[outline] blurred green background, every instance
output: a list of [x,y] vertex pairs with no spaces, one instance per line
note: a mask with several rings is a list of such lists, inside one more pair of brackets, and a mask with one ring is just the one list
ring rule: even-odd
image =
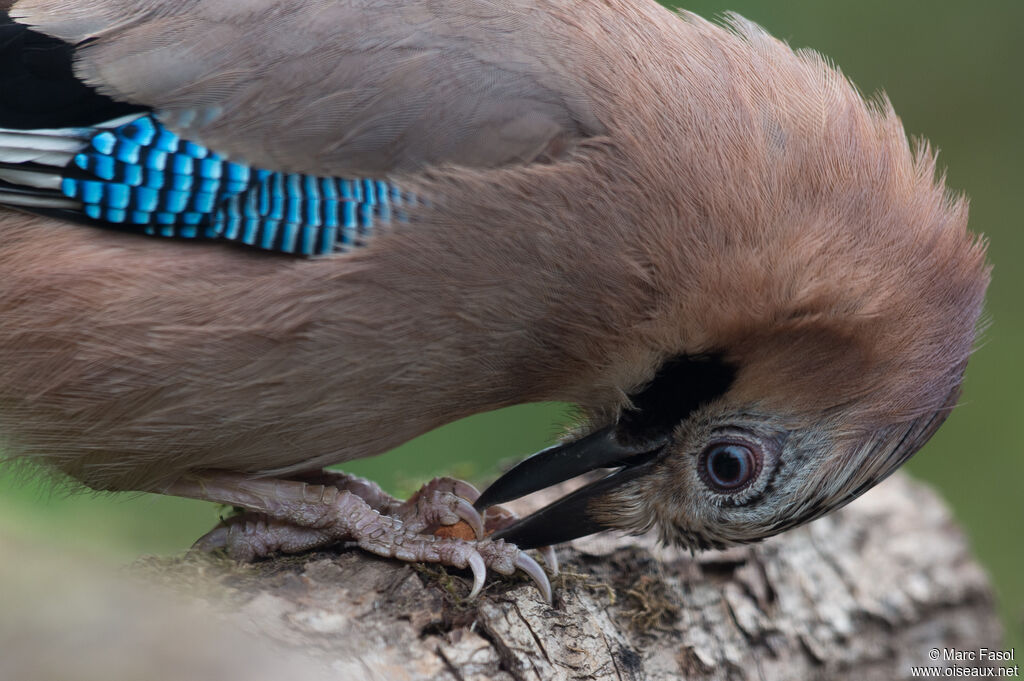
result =
[[[1024,455],[1024,406],[1024,314],[1024,231],[1018,227],[1021,197],[1024,192],[1024,132],[1024,90],[1021,70],[1024,66],[1024,1],[1004,0],[970,4],[948,0],[874,0],[857,2],[712,0],[689,2],[687,8],[707,17],[734,9],[797,47],[813,47],[830,57],[866,92],[885,89],[911,134],[927,136],[940,150],[950,186],[971,196],[971,227],[989,236],[995,272],[987,309],[992,324],[970,366],[962,404],[930,444],[908,465],[915,476],[933,483],[949,501],[993,579],[1011,645],[1024,645]],[[218,510],[210,504],[149,496],[120,497],[64,496],[38,484],[21,485],[0,473],[0,523],[2,527],[124,561],[146,552],[173,553],[184,549],[216,521]],[[495,474],[497,460],[525,455],[550,442],[570,419],[561,405],[533,405],[476,417],[436,431],[379,458],[348,467],[350,471],[376,479],[395,491],[409,490],[436,473],[485,478]]]

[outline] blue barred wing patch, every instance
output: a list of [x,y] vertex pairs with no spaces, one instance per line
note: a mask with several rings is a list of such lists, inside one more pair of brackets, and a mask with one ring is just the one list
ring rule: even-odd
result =
[[229,161],[204,147],[180,138],[148,114],[117,127],[96,133],[71,162],[82,172],[62,178],[61,191],[66,197],[80,201],[87,217],[156,236],[232,241],[267,250],[310,256],[344,252],[365,244],[375,230],[395,219],[406,219],[405,209],[416,199],[389,181],[374,179],[338,178],[272,171]]

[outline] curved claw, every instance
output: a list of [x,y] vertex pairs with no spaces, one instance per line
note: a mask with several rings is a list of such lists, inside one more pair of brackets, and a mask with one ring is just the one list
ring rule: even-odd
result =
[[550,546],[540,547],[538,550],[548,569],[552,576],[557,576],[559,573],[559,564],[555,550],[553,546],[549,545]]
[[552,591],[550,583],[544,571],[536,561],[524,552],[520,552],[514,562],[515,567],[526,573],[534,582],[542,594],[546,602],[550,605],[552,602]]
[[450,481],[450,492],[460,497],[467,499],[474,504],[481,494],[475,486],[470,483],[456,479],[446,479]]
[[480,593],[483,587],[486,574],[486,566],[484,560],[480,554],[474,551],[470,556],[468,560],[468,564],[473,574],[474,578],[473,587],[467,599],[471,600],[475,599]]
[[194,542],[190,548],[190,552],[195,551],[208,553],[219,549],[223,549],[227,547],[227,543],[229,530],[225,524],[219,524]]
[[473,530],[478,541],[484,539],[484,519],[480,513],[475,509],[471,502],[466,500],[465,498],[459,497],[454,510],[455,514],[469,525]]

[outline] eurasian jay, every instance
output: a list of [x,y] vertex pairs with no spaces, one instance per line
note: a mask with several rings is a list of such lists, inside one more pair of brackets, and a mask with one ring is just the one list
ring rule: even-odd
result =
[[[242,558],[303,550],[344,539],[380,555],[473,568],[477,594],[487,566],[503,573],[526,569],[549,595],[545,573],[524,551],[602,530],[656,531],[663,540],[697,550],[759,540],[841,507],[886,477],[926,442],[955,405],[989,277],[984,244],[966,230],[967,204],[936,178],[934,154],[922,143],[913,148],[887,99],[867,100],[821,55],[791,48],[735,14],[719,25],[642,0],[293,0],[21,0],[0,28],[0,202],[14,208],[0,220],[0,432],[7,457],[41,463],[97,490],[143,490],[210,500],[245,508],[198,542]],[[575,436],[513,468],[481,496],[465,482],[437,479],[404,504],[369,483],[322,467],[378,454],[443,424],[498,407],[540,401],[572,402],[585,415]],[[607,476],[520,520],[486,508],[598,468]],[[463,519],[475,529],[475,542],[430,532]]]

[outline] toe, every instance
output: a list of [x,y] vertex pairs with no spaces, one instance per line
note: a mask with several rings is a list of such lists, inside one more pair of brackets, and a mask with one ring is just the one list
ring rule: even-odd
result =
[[514,562],[516,568],[526,573],[534,582],[549,606],[552,602],[552,591],[550,583],[544,571],[536,561],[524,552],[520,552]]
[[483,588],[486,575],[486,566],[484,561],[479,553],[475,552],[468,558],[468,564],[473,574],[474,579],[473,586],[468,598],[472,600],[478,596]]
[[422,491],[437,491],[448,492],[456,496],[466,499],[471,503],[476,501],[480,495],[480,491],[473,485],[467,482],[453,478],[444,477],[434,479],[424,487]]
[[541,556],[551,575],[556,577],[559,573],[559,564],[555,550],[553,546],[548,546],[537,549]]
[[473,530],[477,540],[482,540],[484,537],[484,520],[480,513],[474,508],[471,502],[462,497],[458,497],[453,510],[458,518],[466,522]]
[[218,525],[195,541],[191,547],[191,551],[205,552],[207,553],[226,548],[228,541],[229,529],[227,525],[222,523]]
[[484,558],[487,567],[501,574],[509,575],[514,574],[517,569],[526,573],[535,583],[545,599],[550,605],[552,597],[552,591],[550,583],[543,569],[534,559],[514,545],[499,540],[492,542],[488,541],[477,544],[477,548]]

